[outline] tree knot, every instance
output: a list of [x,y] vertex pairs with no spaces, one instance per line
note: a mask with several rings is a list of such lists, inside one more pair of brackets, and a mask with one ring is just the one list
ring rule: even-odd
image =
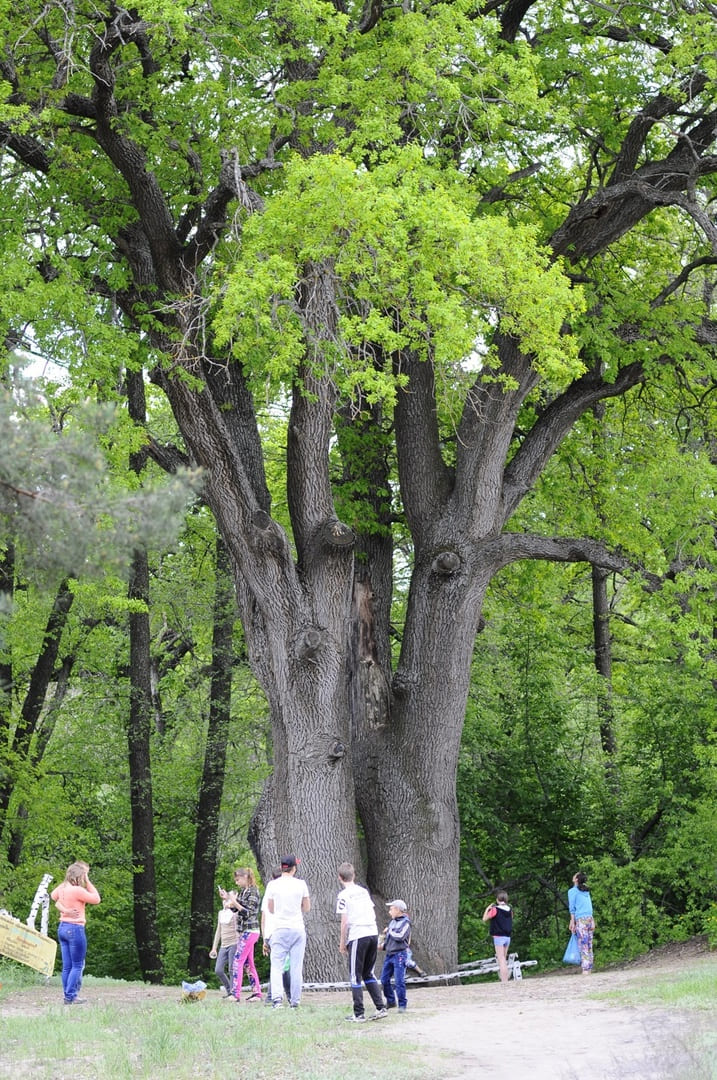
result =
[[455,551],[447,550],[438,554],[434,559],[431,566],[433,572],[444,575],[450,575],[455,573],[461,568],[462,561],[459,555]]

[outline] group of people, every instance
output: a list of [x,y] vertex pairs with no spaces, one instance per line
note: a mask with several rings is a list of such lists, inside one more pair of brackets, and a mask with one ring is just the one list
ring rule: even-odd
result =
[[263,995],[255,965],[254,950],[259,937],[263,937],[265,954],[270,948],[271,972],[268,1003],[280,1007],[286,991],[291,1008],[299,1005],[303,976],[303,961],[306,942],[304,915],[311,909],[307,883],[295,876],[299,860],[293,855],[284,856],[261,900],[253,873],[248,867],[235,871],[236,889],[228,892],[220,887],[219,892],[222,902],[210,957],[215,958],[215,972],[227,998],[240,1002],[244,975],[247,970],[251,989],[248,1001],[262,1001]]
[[[583,974],[589,974],[593,967],[593,937],[595,925],[594,921],[592,901],[587,883],[587,875],[580,870],[572,877],[573,885],[568,891],[569,931],[577,937],[580,954],[580,965]],[[495,896],[495,901],[487,906],[481,919],[491,925],[489,931],[493,941],[499,973],[500,981],[504,983],[508,981],[510,974],[508,966],[508,950],[512,934],[513,916],[507,893],[500,889]]]
[[260,905],[260,895],[253,871],[249,868],[239,868],[234,872],[235,890],[227,891],[220,886],[218,891],[222,901],[210,957],[216,958],[215,971],[224,990],[224,996],[240,1003],[244,972],[248,973],[250,989],[249,1001],[258,1001],[262,999],[261,985],[255,966],[254,949],[260,935],[259,913]]
[[[298,1008],[301,999],[306,935],[304,917],[310,909],[311,901],[306,881],[296,877],[299,860],[293,855],[286,855],[268,884],[261,905],[253,873],[245,868],[234,873],[237,889],[229,892],[219,888],[222,903],[210,956],[216,960],[215,971],[227,997],[240,1001],[245,967],[253,989],[248,1000],[262,1000],[262,994],[254,962],[254,947],[261,932],[270,961],[269,1003],[275,1008],[282,1007],[285,995],[290,1008]],[[352,1022],[365,1022],[363,992],[364,985],[376,1006],[373,1018],[385,1017],[391,1007],[404,1012],[407,1006],[405,976],[410,956],[411,925],[406,902],[396,899],[387,904],[390,920],[380,937],[386,954],[380,985],[374,971],[379,946],[379,935],[374,904],[367,890],[356,883],[354,867],[349,863],[342,863],[338,870],[339,889],[336,912],[340,917],[339,951],[347,956],[353,1001]],[[260,909],[260,925],[256,920]]]
[[[364,1008],[364,985],[375,1007],[371,1020],[384,1018],[389,1010],[397,1006],[399,1012],[405,1012],[407,1005],[405,976],[411,935],[411,924],[406,903],[399,898],[387,904],[390,921],[379,936],[374,904],[368,891],[356,883],[354,866],[345,861],[338,869],[338,878],[341,889],[338,895],[336,912],[340,917],[339,951],[348,957],[349,975],[354,1009],[346,1018],[349,1022],[362,1023],[366,1020]],[[381,975],[380,987],[374,972],[379,946],[386,952]]]
[[[307,883],[296,875],[299,861],[293,854],[283,857],[261,899],[254,873],[250,868],[239,868],[234,872],[235,890],[218,889],[222,902],[210,955],[215,961],[215,971],[226,998],[240,1003],[245,971],[248,975],[249,1001],[262,1001],[263,994],[254,959],[255,945],[262,935],[264,953],[270,956],[270,979],[267,1003],[278,1009],[286,996],[291,1009],[300,1006],[306,936],[304,917],[312,907]],[[336,914],[340,917],[339,952],[347,957],[353,1006],[348,1022],[365,1023],[364,986],[376,1008],[370,1019],[383,1019],[393,1007],[402,1012],[407,1009],[406,972],[410,966],[423,975],[411,954],[411,923],[406,902],[398,898],[387,903],[389,922],[379,934],[374,903],[367,889],[356,882],[354,865],[346,861],[339,866]],[[79,996],[87,949],[85,908],[100,903],[100,894],[89,878],[89,864],[78,860],[68,867],[64,881],[50,894],[60,915],[58,939],[61,948],[63,997],[66,1005],[81,1005],[87,1000]],[[585,872],[575,873],[568,897],[570,932],[578,938],[582,972],[587,975],[593,968],[593,909]],[[513,914],[506,891],[500,890],[481,916],[490,926],[501,982],[509,981],[508,950],[512,934]],[[380,982],[373,971],[380,947],[385,953]]]

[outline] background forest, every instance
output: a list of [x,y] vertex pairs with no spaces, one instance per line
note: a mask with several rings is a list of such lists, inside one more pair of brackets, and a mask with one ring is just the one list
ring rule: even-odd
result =
[[[608,605],[610,675],[596,664],[593,577],[589,568],[525,562],[500,574],[490,589],[474,661],[458,778],[462,833],[459,942],[461,962],[491,952],[480,915],[494,885],[506,886],[516,907],[515,946],[522,957],[557,962],[566,938],[566,890],[574,865],[587,868],[599,917],[599,960],[603,963],[700,932],[717,941],[717,907],[714,890],[716,819],[713,619],[714,574],[706,562],[700,573],[673,574],[658,587],[610,573],[603,578]],[[91,971],[131,980],[141,976],[134,937],[127,725],[129,685],[127,580],[106,571],[108,556],[71,585],[74,601],[64,621],[35,739],[44,747],[22,760],[3,838],[2,905],[24,917],[42,873],[60,875],[75,855],[91,860],[104,900],[92,914]],[[206,756],[217,605],[216,536],[210,514],[197,503],[185,518],[174,542],[151,554],[149,603],[153,699],[151,754],[158,915],[165,979],[207,970],[207,958],[188,956],[197,808]],[[532,497],[529,511],[552,525],[597,504],[617,536],[634,528],[634,507],[644,515],[640,528],[657,564],[679,549],[686,562],[711,543],[710,464],[699,442],[689,442],[667,417],[652,425],[652,447],[643,432],[640,447],[625,438],[628,415],[619,407],[609,456],[571,445]],[[231,645],[225,656],[231,679],[231,714],[222,737],[226,756],[219,821],[217,879],[228,883],[234,864],[255,864],[247,842],[250,819],[272,761],[266,703],[246,663],[241,630],[230,601]],[[50,543],[31,555],[33,583],[23,580],[3,618],[4,671],[12,671],[12,704],[19,709],[33,691],[59,573]],[[73,457],[72,496],[51,543],[77,545],[75,506],[94,494],[95,475]],[[48,464],[41,403],[16,428],[40,475]],[[597,477],[578,507],[570,472],[579,452],[584,473],[590,458]],[[403,604],[400,569],[393,626],[400,637]],[[52,383],[47,423],[67,391]],[[281,458],[277,449],[276,478],[281,481]],[[698,498],[701,475],[707,498]]]
[[522,957],[557,962],[566,943],[566,891],[578,866],[590,874],[600,963],[699,932],[717,941],[717,775],[715,558],[717,169],[717,26],[712,4],[674,0],[662,10],[585,0],[404,3],[304,0],[89,5],[31,1],[3,12],[0,58],[0,334],[0,906],[24,918],[41,876],[85,858],[104,900],[92,917],[91,973],[158,982],[206,973],[219,885],[237,864],[254,864],[265,878],[281,852],[296,849],[314,897],[307,960],[309,978],[344,972],[335,948],[335,866],[351,857],[379,903],[403,894],[415,918],[415,951],[430,971],[487,953],[481,913],[493,889],[505,886],[516,909],[514,944]]

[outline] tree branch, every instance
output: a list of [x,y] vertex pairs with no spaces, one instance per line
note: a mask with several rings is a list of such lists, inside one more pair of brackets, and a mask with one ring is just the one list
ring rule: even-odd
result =
[[[335,518],[329,471],[329,443],[333,428],[333,417],[337,399],[336,389],[328,373],[317,373],[309,356],[293,386],[292,402],[287,440],[287,494],[294,536],[300,563],[307,559],[317,532],[329,518]],[[336,281],[331,261],[307,265],[297,291],[298,303],[304,324],[308,351],[315,352],[319,363],[327,345],[336,340],[338,332],[339,309],[336,294]]]
[[147,167],[145,154],[134,142],[121,134],[119,110],[114,95],[115,77],[110,58],[120,48],[131,41],[141,52],[144,67],[150,70],[152,65],[146,49],[146,24],[121,9],[108,24],[90,52],[90,70],[94,81],[93,100],[96,109],[97,141],[124,179],[127,184],[151,249],[156,273],[163,287],[172,292],[180,292],[183,284],[176,276],[180,247],[166,201],[155,176]]
[[396,371],[409,376],[408,387],[398,389],[394,416],[399,479],[406,517],[414,539],[419,542],[429,522],[434,522],[452,488],[452,477],[442,458],[440,447],[433,365],[428,361],[419,360],[404,352],[395,362]]
[[505,197],[506,190],[510,184],[514,184],[535,174],[543,168],[543,163],[540,161],[536,161],[525,167],[512,173],[499,185],[495,185],[491,188],[481,197],[481,203],[488,204],[500,201]]
[[699,257],[692,261],[683,268],[677,277],[667,284],[655,298],[651,301],[650,306],[654,309],[658,308],[675,292],[686,282],[694,271],[705,266],[712,266],[717,265],[717,255]]
[[287,135],[271,145],[265,159],[246,165],[240,165],[237,151],[222,151],[220,172],[218,184],[208,196],[203,207],[202,217],[194,239],[187,249],[185,264],[190,267],[197,267],[213,248],[226,227],[228,216],[228,207],[235,200],[249,213],[262,212],[264,204],[263,200],[246,182],[247,178],[258,176],[267,170],[281,168],[281,163],[274,161],[274,153],[290,139]]
[[644,374],[642,365],[636,362],[621,369],[613,382],[605,382],[595,370],[586,373],[574,382],[548,405],[533,426],[505,470],[503,484],[503,520],[508,520],[524,496],[532,487],[557,447],[579,418],[592,406],[602,400],[623,395],[642,380]]
[[599,541],[589,538],[561,537],[548,537],[535,534],[506,532],[494,543],[500,554],[500,566],[503,567],[523,559],[570,563],[582,562],[614,572],[629,570],[634,566],[627,557],[606,547]]
[[[669,116],[678,114],[683,105],[682,99],[662,93],[656,96],[631,122],[617,158],[610,184],[617,184],[633,175],[648,135],[655,124]],[[707,81],[704,76],[695,76],[683,84],[684,97],[689,98],[695,96],[703,90]]]
[[377,25],[383,13],[384,5],[383,0],[365,0],[358,26],[359,33],[363,34],[367,33]]

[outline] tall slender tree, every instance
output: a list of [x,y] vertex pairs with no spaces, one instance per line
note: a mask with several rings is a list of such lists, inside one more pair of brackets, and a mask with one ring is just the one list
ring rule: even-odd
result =
[[[159,983],[163,977],[161,945],[157,921],[157,906],[153,788],[151,759],[152,705],[149,557],[146,548],[137,547],[132,560],[128,596],[131,604],[129,614],[129,707],[127,721],[132,843],[132,875],[134,902],[133,908],[135,936],[143,978],[148,982]],[[128,371],[128,412],[134,424],[143,425],[147,421],[144,385],[141,373]],[[140,480],[146,457],[140,450],[130,453],[129,467]]]
[[234,666],[234,630],[236,611],[229,559],[221,537],[216,537],[215,592],[213,612],[212,650],[207,733],[202,775],[197,801],[196,826],[192,872],[191,911],[188,967],[191,974],[200,974],[206,969],[208,951],[214,926],[215,886],[219,855],[219,829],[221,805],[224,790],[227,744],[229,736],[231,715],[232,677]]

